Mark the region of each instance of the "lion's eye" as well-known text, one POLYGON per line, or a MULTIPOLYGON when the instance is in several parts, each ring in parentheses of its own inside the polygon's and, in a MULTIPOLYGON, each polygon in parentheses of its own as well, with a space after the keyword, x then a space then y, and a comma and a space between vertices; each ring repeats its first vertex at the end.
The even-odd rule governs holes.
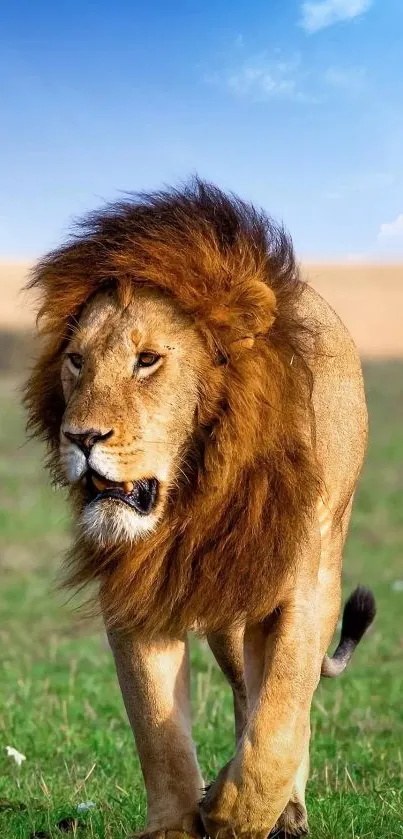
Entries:
POLYGON ((141 352, 138 357, 138 362, 137 360, 138 367, 143 368, 147 368, 153 366, 160 360, 161 356, 155 353, 151 352, 141 352))
POLYGON ((83 363, 83 358, 80 354, 76 353, 69 353, 67 355, 70 365, 75 372, 77 372, 81 371, 84 361, 83 363))

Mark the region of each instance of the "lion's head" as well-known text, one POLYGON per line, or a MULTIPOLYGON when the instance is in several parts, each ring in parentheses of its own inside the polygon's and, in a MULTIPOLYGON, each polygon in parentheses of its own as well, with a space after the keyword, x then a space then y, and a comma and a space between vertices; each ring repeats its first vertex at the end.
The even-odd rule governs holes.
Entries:
POLYGON ((103 545, 135 541, 153 530, 162 516, 169 491, 177 484, 197 420, 197 409, 204 381, 214 375, 213 364, 201 335, 190 318, 173 301, 156 288, 140 287, 134 289, 131 300, 125 306, 113 290, 101 292, 86 305, 62 354, 61 375, 65 408, 60 428, 60 466, 68 482, 82 491, 81 525, 85 534, 103 545))
POLYGON ((46 438, 54 476, 69 486, 79 524, 78 535, 71 557, 71 580, 75 585, 97 578, 101 580, 103 607, 110 623, 147 628, 148 633, 174 628, 181 631, 195 622, 216 629, 250 613, 261 616, 268 611, 268 576, 271 595, 275 595, 275 581, 288 573, 317 489, 317 476, 306 434, 310 395, 310 373, 307 361, 306 329, 297 312, 301 287, 290 241, 262 212, 197 180, 183 190, 133 198, 89 217, 71 241, 39 262, 31 284, 42 293, 41 318, 44 348, 28 382, 26 393, 30 429, 46 438))

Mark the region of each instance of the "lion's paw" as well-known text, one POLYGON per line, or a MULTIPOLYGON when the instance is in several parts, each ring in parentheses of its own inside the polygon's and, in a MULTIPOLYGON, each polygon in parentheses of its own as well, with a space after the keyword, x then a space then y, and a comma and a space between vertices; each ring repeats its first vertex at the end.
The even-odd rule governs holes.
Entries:
POLYGON ((306 808, 298 802, 290 801, 280 817, 276 826, 270 834, 271 839, 286 839, 286 837, 303 836, 309 833, 307 814, 306 808))
POLYGON ((218 775, 216 781, 207 788, 206 794, 200 803, 199 810, 206 834, 211 839, 268 839, 275 817, 272 817, 264 799, 259 797, 254 798, 251 786, 242 790, 242 796, 233 782, 228 780, 230 764, 226 765, 218 775))
POLYGON ((178 820, 179 824, 169 827, 164 827, 139 831, 127 837, 127 839, 203 839, 205 832, 202 822, 198 813, 188 813, 178 820))
POLYGON ((253 829, 245 825, 238 825, 230 821, 224 822, 206 815, 202 816, 206 835, 211 839, 268 839, 269 828, 253 829))
POLYGON ((205 824, 207 836, 211 839, 267 839, 268 835, 268 829, 260 830, 251 830, 247 828, 242 828, 230 823, 222 823, 209 820, 208 825, 205 824))
POLYGON ((306 808, 298 802, 290 801, 273 829, 248 829, 246 826, 242 827, 231 822, 224 822, 207 815, 201 808, 202 818, 206 833, 210 839, 267 839, 268 836, 272 839, 285 839, 297 836, 307 835, 309 831, 306 808))
POLYGON ((174 829, 161 829, 153 831, 142 831, 131 834, 126 839, 201 839, 204 833, 196 835, 188 833, 184 830, 174 829))

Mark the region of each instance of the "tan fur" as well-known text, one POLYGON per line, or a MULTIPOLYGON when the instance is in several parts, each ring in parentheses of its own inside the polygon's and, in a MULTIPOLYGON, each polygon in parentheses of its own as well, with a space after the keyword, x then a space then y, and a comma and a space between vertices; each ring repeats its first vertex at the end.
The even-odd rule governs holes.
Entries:
POLYGON ((207 792, 199 812, 210 835, 265 837, 275 824, 294 835, 306 828, 305 789, 309 759, 309 716, 311 700, 339 614, 341 559, 353 494, 365 451, 366 414, 360 367, 352 341, 332 311, 299 278, 289 238, 261 213, 199 181, 182 191, 139 197, 90 218, 76 239, 40 262, 32 282, 43 294, 41 314, 46 346, 26 387, 31 429, 47 438, 52 471, 58 480, 68 481, 78 523, 76 541, 70 557, 69 584, 78 585, 98 579, 101 605, 113 648, 122 691, 138 745, 149 798, 149 831, 203 833, 198 810, 201 780, 190 735, 185 634, 192 627, 205 634, 234 691, 237 743, 235 756, 207 792), (68 441, 68 431, 87 432, 90 428, 107 436, 95 444, 88 462, 104 479, 128 484, 156 476, 161 484, 158 502, 149 519, 142 519, 111 502, 88 506, 81 473, 83 458, 68 441), (154 372, 133 374, 135 358, 147 349, 163 356, 154 372), (85 361, 80 374, 75 373, 65 353, 79 353, 85 361))

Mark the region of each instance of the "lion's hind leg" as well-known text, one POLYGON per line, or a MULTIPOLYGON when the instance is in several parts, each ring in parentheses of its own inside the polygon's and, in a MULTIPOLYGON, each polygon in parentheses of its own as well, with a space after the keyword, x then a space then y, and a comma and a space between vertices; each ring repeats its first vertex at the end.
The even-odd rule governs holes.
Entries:
POLYGON ((226 677, 233 693, 235 724, 235 734, 236 744, 240 739, 247 723, 248 707, 247 692, 244 668, 244 627, 236 627, 224 632, 208 634, 207 638, 210 648, 221 670, 226 677))
POLYGON ((307 733, 305 752, 295 778, 292 794, 289 802, 279 819, 276 827, 271 836, 277 839, 284 839, 288 836, 297 836, 306 835, 309 831, 307 810, 305 800, 305 792, 309 774, 309 767, 310 761, 309 757, 310 735, 309 729, 307 733))

